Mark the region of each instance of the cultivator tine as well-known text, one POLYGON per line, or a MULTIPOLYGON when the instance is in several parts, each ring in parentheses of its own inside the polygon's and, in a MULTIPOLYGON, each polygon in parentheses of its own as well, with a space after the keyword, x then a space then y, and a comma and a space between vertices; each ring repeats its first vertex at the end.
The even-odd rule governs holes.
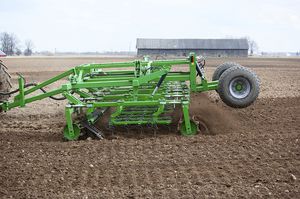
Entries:
POLYGON ((115 137, 114 130, 115 132, 115 126, 111 124, 110 123, 107 129, 109 130, 112 137, 115 137))
POLYGON ((155 137, 157 136, 157 132, 158 128, 157 124, 153 124, 153 133, 155 137))
POLYGON ((126 125, 124 125, 124 127, 126 130, 127 134, 131 133, 130 132, 130 126, 126 125))
POLYGON ((170 125, 166 125, 167 128, 169 133, 173 132, 172 131, 172 129, 170 125))
POLYGON ((150 123, 145 125, 146 132, 148 135, 149 131, 153 132, 154 131, 154 127, 152 126, 155 125, 150 123))
POLYGON ((138 125, 139 133, 139 135, 141 138, 144 133, 144 129, 142 125, 138 125))

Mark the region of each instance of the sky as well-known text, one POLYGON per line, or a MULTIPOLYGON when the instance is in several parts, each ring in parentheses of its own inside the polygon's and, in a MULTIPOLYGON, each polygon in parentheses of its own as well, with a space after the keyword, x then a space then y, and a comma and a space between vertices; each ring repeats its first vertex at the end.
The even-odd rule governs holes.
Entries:
POLYGON ((300 51, 300 0, 0 0, 0 32, 14 33, 19 39, 21 46, 24 50, 24 41, 29 39, 33 41, 36 51, 46 50, 51 51, 67 51, 80 52, 87 51, 91 52, 135 50, 136 38, 238 38, 247 36, 257 42, 260 51, 285 52, 291 52, 300 51))

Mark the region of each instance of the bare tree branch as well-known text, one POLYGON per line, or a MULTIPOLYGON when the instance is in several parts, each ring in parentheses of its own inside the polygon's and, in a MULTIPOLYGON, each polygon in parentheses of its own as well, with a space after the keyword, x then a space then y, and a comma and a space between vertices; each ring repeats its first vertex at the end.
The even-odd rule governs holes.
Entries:
POLYGON ((25 42, 25 46, 24 55, 27 56, 31 56, 33 51, 34 45, 32 41, 30 40, 26 40, 25 42))
POLYGON ((7 55, 14 55, 16 51, 18 44, 18 40, 16 36, 12 33, 3 32, 0 36, 1 50, 7 55))

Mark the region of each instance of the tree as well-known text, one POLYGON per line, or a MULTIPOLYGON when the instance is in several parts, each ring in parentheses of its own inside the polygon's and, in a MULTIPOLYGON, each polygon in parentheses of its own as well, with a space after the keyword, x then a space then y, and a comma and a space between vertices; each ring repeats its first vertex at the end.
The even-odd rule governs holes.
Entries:
POLYGON ((18 40, 16 36, 12 33, 3 32, 0 36, 1 50, 7 55, 14 55, 17 48, 18 42, 18 40))
POLYGON ((19 56, 23 53, 22 52, 19 48, 16 48, 16 50, 15 54, 18 56, 19 56))
POLYGON ((27 56, 31 56, 33 51, 34 45, 32 41, 30 40, 26 40, 25 42, 25 46, 24 55, 27 56))
POLYGON ((248 42, 249 50, 249 54, 251 55, 255 54, 253 53, 258 50, 258 46, 256 42, 249 37, 246 37, 246 38, 248 42))

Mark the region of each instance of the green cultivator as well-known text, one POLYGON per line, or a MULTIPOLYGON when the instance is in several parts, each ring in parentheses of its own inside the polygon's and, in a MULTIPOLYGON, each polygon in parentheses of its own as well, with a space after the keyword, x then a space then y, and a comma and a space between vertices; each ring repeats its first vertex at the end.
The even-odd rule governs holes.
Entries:
POLYGON ((205 60, 196 56, 192 53, 186 59, 166 60, 153 60, 135 61, 118 63, 86 64, 78 66, 65 72, 42 83, 38 84, 33 83, 27 84, 22 76, 19 77, 19 88, 11 92, 10 79, 5 67, 1 63, 0 70, 0 110, 7 111, 16 107, 24 107, 26 104, 49 97, 56 100, 62 100, 66 99, 68 103, 65 108, 66 126, 64 129, 64 138, 68 140, 76 140, 85 132, 91 132, 99 138, 103 137, 102 132, 94 125, 101 116, 110 108, 114 111, 110 114, 109 125, 114 126, 122 125, 126 126, 131 125, 149 125, 154 126, 162 124, 167 125, 172 122, 172 112, 176 107, 180 106, 183 114, 180 130, 181 134, 186 135, 193 135, 198 131, 197 123, 191 120, 189 113, 190 97, 190 92, 202 92, 210 90, 217 90, 221 98, 227 105, 238 108, 249 106, 257 98, 259 91, 259 85, 256 75, 246 68, 234 63, 226 63, 218 67, 213 76, 213 81, 207 81, 204 72, 205 60), (69 82, 56 89, 47 92, 43 88, 67 77, 69 82), (74 115, 82 115, 83 112, 85 116, 81 121, 74 120, 74 115), (9 96, 17 93, 13 101, 7 101, 9 96), (38 90, 43 90, 42 94, 32 95, 38 90), (172 70, 172 66, 178 69, 186 69, 183 71, 178 71, 172 70), (53 97, 61 93, 63 97, 53 97), (180 67, 182 65, 187 67, 180 67))

